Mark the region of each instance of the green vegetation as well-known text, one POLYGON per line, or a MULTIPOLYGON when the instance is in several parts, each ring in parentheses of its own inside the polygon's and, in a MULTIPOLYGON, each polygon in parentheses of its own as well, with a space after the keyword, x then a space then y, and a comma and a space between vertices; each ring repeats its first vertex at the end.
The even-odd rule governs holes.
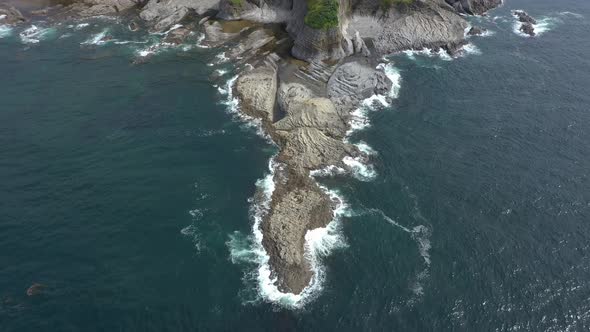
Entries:
POLYGON ((305 17, 304 21, 306 25, 312 28, 320 30, 324 30, 338 27, 339 23, 339 4, 338 0, 307 0, 308 11, 305 17))
POLYGON ((230 0, 231 4, 235 7, 241 7, 243 4, 243 0, 230 0))

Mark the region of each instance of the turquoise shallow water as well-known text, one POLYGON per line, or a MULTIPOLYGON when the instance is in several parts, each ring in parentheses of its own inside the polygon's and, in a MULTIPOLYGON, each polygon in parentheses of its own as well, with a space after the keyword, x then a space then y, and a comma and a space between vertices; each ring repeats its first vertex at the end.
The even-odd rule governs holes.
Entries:
POLYGON ((327 275, 321 292, 301 309, 292 310, 261 300, 250 275, 257 266, 244 260, 232 260, 231 252, 248 252, 251 231, 250 202, 257 180, 264 177, 275 149, 223 105, 224 97, 213 84, 224 84, 232 72, 210 82, 214 69, 231 70, 229 64, 215 64, 219 50, 196 48, 160 50, 144 64, 132 64, 139 54, 158 42, 158 36, 133 35, 115 21, 95 20, 59 25, 34 22, 41 32, 24 41, 20 35, 27 27, 0 30, 0 331, 126 331, 275 330, 500 331, 585 331, 590 325, 589 251, 590 183, 590 115, 589 28, 590 6, 579 1, 511 1, 478 22, 494 31, 493 36, 471 39, 479 51, 455 60, 403 55, 391 57, 402 78, 399 97, 389 108, 369 113, 372 126, 352 137, 366 142, 379 153, 372 161, 378 176, 368 183, 345 177, 323 179, 321 183, 338 190, 348 203, 350 216, 342 220, 341 231, 347 245, 323 259, 327 275), (522 7, 546 22, 547 31, 534 40, 514 35, 509 10, 522 7), (139 43, 93 45, 93 38, 105 30, 119 42, 134 41, 139 43), (28 298, 24 292, 34 281, 48 286, 42 296, 28 298))

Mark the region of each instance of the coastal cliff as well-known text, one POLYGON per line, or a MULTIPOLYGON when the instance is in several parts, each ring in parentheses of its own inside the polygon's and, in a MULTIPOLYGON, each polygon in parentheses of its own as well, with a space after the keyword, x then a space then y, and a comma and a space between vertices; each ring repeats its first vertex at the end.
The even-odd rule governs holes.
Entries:
MULTIPOLYGON (((241 112, 262 122, 262 128, 279 148, 273 180, 274 187, 268 211, 263 215, 261 225, 263 250, 268 254, 272 280, 281 292, 299 294, 315 279, 306 244, 306 234, 311 230, 326 227, 334 218, 335 202, 313 177, 316 171, 331 167, 352 174, 356 165, 367 162, 371 157, 347 140, 353 111, 366 99, 376 95, 387 99, 393 84, 379 65, 381 56, 405 50, 430 48, 434 51, 444 50, 452 56, 461 51, 469 25, 462 14, 480 14, 501 4, 501 0, 100 0, 81 0, 46 9, 45 14, 55 13, 56 17, 83 17, 99 15, 128 15, 141 18, 152 32, 175 31, 166 37, 169 43, 180 43, 190 32, 189 25, 203 32, 206 44, 211 47, 225 47, 227 56, 236 63, 240 73, 232 89, 239 102, 241 112), (226 21, 249 21, 238 32, 225 28, 226 21), (177 24, 185 24, 185 28, 177 28, 177 24)), ((17 10, 0 5, 0 12, 11 25, 26 20, 17 10)))

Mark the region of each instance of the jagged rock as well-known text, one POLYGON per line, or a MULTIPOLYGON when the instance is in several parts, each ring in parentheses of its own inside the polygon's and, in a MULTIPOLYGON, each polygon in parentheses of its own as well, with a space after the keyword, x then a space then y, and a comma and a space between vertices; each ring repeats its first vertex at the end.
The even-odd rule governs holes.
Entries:
POLYGON ((122 11, 127 10, 133 8, 137 6, 136 2, 132 0, 83 0, 79 9, 78 15, 82 16, 91 17, 89 16, 109 15, 116 14, 122 11))
POLYGON ((456 11, 472 15, 479 15, 483 14, 489 10, 497 7, 502 4, 502 0, 445 0, 448 4, 452 6, 456 11))
POLYGON ((522 32, 532 37, 534 37, 536 34, 534 27, 531 23, 523 23, 519 29, 522 32))
POLYGON ((356 62, 348 62, 337 68, 328 82, 327 91, 329 98, 336 104, 337 108, 347 112, 358 107, 363 100, 376 94, 386 96, 391 88, 391 82, 384 72, 376 70, 366 65, 356 62))
POLYGON ((0 4, 0 24, 15 24, 20 23, 26 21, 26 20, 19 10, 18 11, 15 7, 9 6, 5 4, 0 4))
POLYGON ((278 98, 277 102, 280 110, 284 113, 288 115, 294 111, 292 109, 302 103, 312 98, 314 94, 308 88, 303 85, 296 83, 289 83, 287 84, 281 84, 278 91, 278 98))
POLYGON ((251 33, 246 37, 240 40, 239 44, 233 48, 227 53, 229 58, 234 59, 243 55, 250 52, 255 52, 275 39, 275 37, 267 33, 267 31, 260 29, 261 30, 256 30, 251 33))
POLYGON ((460 16, 455 13, 435 4, 427 3, 413 9, 403 14, 392 9, 381 17, 370 15, 357 15, 352 17, 349 26, 349 30, 353 29, 360 32, 361 37, 373 40, 376 52, 380 54, 388 54, 408 49, 413 49, 442 47, 450 43, 456 43, 464 40, 464 33, 469 24, 460 16))
POLYGON ((198 15, 202 15, 210 11, 218 9, 220 0, 150 0, 140 13, 141 18, 154 24, 154 29, 160 31, 168 29, 174 25, 179 23, 191 13, 195 13, 198 15))
POLYGON ((537 24, 536 20, 527 13, 525 11, 517 10, 513 12, 513 15, 522 23, 537 24))
POLYGON ((270 257, 269 262, 273 270, 272 276, 277 278, 278 287, 283 291, 298 294, 310 283, 313 273, 309 262, 305 255, 305 235, 308 230, 325 226, 332 218, 332 203, 327 195, 314 183, 308 177, 302 178, 290 174, 289 182, 279 186, 273 195, 273 205, 271 213, 262 224, 263 238, 263 244, 270 257))
POLYGON ((250 115, 272 122, 274 119, 274 109, 276 97, 277 85, 277 71, 273 68, 265 67, 261 67, 240 75, 236 83, 236 92, 241 102, 241 107, 244 112, 250 115))
POLYGON ((522 32, 530 36, 535 36, 536 34, 534 26, 537 22, 534 18, 524 11, 520 10, 515 10, 517 11, 513 11, 513 15, 522 23, 520 28, 518 29, 522 32))
POLYGON ((165 39, 163 40, 167 43, 178 45, 184 43, 187 37, 191 34, 191 30, 185 27, 179 27, 181 28, 174 29, 167 34, 165 39))
POLYGON ((257 0, 243 0, 239 1, 231 0, 221 0, 219 7, 220 11, 218 15, 219 18, 227 20, 248 20, 265 23, 280 23, 289 21, 291 17, 291 9, 293 4, 293 0, 267 0, 263 1, 257 0))
POLYGON ((484 28, 479 27, 475 26, 471 27, 467 34, 471 36, 479 36, 486 32, 487 30, 484 28))

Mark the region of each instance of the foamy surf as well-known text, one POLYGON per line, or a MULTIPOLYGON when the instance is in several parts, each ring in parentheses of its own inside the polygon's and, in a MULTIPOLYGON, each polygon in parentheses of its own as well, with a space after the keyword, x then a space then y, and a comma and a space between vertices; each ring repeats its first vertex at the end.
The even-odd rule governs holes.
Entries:
POLYGON ((0 38, 4 38, 9 36, 12 35, 12 31, 13 31, 11 27, 3 25, 0 25, 0 38))
MULTIPOLYGON (((512 15, 515 20, 513 24, 513 32, 519 36, 526 38, 538 37, 554 29, 558 24, 563 23, 559 18, 546 16, 536 19, 537 23, 533 25, 535 36, 531 36, 525 33, 520 30, 522 23, 518 19, 517 15, 514 14, 512 15)), ((521 11, 520 9, 516 11, 521 11)))
POLYGON ((255 303, 259 299, 293 309, 301 308, 320 293, 323 287, 326 272, 321 260, 336 249, 345 247, 346 243, 340 230, 340 217, 347 214, 347 206, 337 192, 322 188, 336 205, 331 222, 325 227, 308 231, 305 236, 305 257, 310 262, 313 274, 310 284, 299 294, 281 292, 275 284, 276 278, 271 278, 271 269, 269 263, 269 257, 262 243, 263 237, 261 226, 264 217, 268 213, 273 193, 275 189, 274 176, 279 165, 272 158, 269 163, 269 174, 262 179, 258 180, 256 184, 261 194, 260 199, 251 206, 251 214, 254 221, 252 227, 252 236, 246 239, 238 233, 231 234, 227 243, 230 250, 230 257, 233 263, 247 263, 256 265, 256 269, 250 274, 246 274, 246 282, 253 282, 258 299, 246 299, 244 303, 255 303))
POLYGON ((181 229, 180 233, 184 236, 189 237, 192 242, 194 246, 197 253, 200 253, 202 248, 202 242, 199 230, 198 229, 194 224, 192 224, 188 226, 181 229))
MULTIPOLYGON (((349 125, 349 129, 346 134, 344 141, 349 143, 351 137, 354 133, 367 128, 371 126, 369 116, 369 112, 378 110, 390 106, 390 101, 398 97, 401 86, 401 72, 390 63, 380 63, 376 69, 382 70, 392 83, 388 96, 380 95, 374 95, 362 101, 361 105, 350 114, 349 125)), ((366 182, 374 180, 377 176, 374 166, 366 163, 370 155, 376 155, 376 151, 371 148, 366 142, 360 142, 355 144, 360 152, 365 156, 358 157, 347 156, 342 161, 351 171, 354 178, 366 182)))
POLYGON ((274 143, 268 134, 263 130, 262 125, 262 121, 259 119, 251 117, 239 111, 239 103, 238 99, 234 95, 234 86, 239 76, 235 75, 226 81, 226 85, 217 87, 218 91, 223 98, 220 103, 225 106, 227 112, 232 115, 238 120, 246 127, 255 130, 256 134, 268 141, 271 144, 275 144, 274 143))
POLYGON ((407 50, 402 52, 408 59, 412 60, 416 60, 416 56, 419 56, 433 58, 438 58, 445 61, 452 61, 453 59, 445 50, 441 49, 435 52, 434 50, 427 48, 425 48, 421 50, 407 50))
POLYGON ((56 30, 53 28, 42 28, 35 25, 31 25, 31 26, 20 33, 19 35, 22 43, 27 44, 36 44, 45 39, 49 37, 56 30))
POLYGON ((377 173, 374 168, 373 165, 365 163, 364 158, 359 157, 355 157, 345 156, 342 161, 351 170, 353 177, 360 181, 367 182, 373 181, 377 177, 377 173))
MULTIPOLYGON (((420 225, 412 227, 407 227, 399 223, 385 214, 382 210, 376 209, 369 209, 367 213, 377 214, 390 224, 409 234, 412 239, 417 245, 418 251, 424 262, 424 269, 416 275, 416 279, 410 287, 416 297, 421 297, 424 293, 424 289, 423 282, 428 278, 431 261, 430 255, 431 245, 430 239, 431 237, 431 229, 424 225, 420 225)), ((410 302, 415 302, 417 299, 411 299, 410 302)))
POLYGON ((109 31, 109 29, 107 28, 102 30, 102 31, 98 33, 93 35, 92 37, 85 41, 80 44, 84 45, 103 45, 112 40, 106 40, 107 35, 109 31))

